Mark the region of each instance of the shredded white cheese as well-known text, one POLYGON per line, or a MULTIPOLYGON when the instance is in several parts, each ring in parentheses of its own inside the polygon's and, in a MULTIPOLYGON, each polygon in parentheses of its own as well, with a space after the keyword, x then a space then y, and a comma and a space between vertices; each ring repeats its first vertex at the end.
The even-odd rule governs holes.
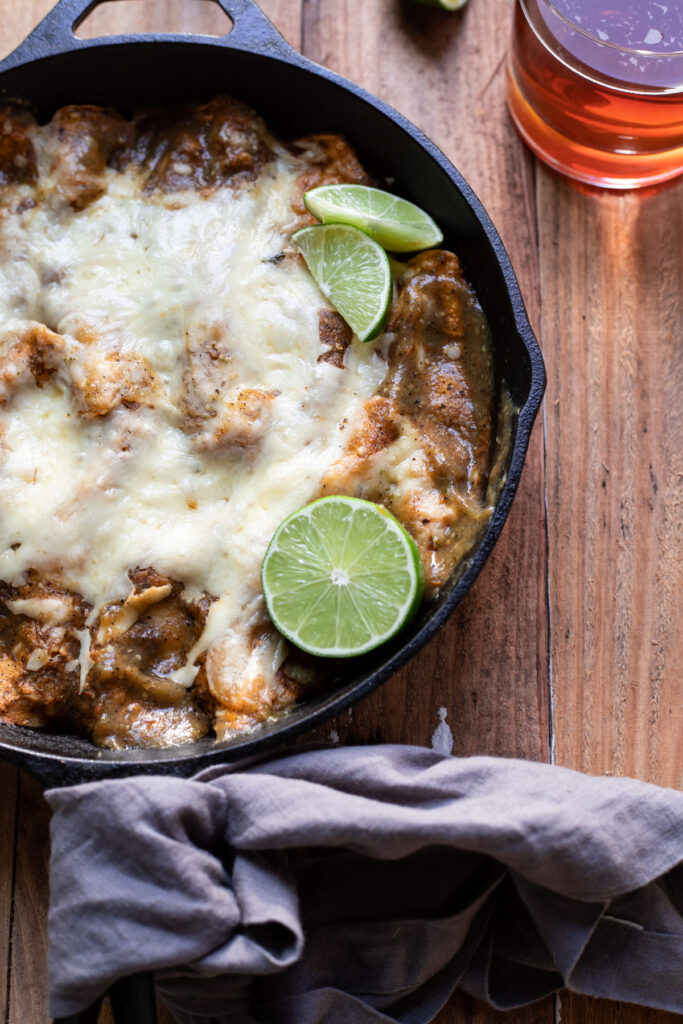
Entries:
POLYGON ((54 626, 66 622, 72 614, 72 607, 65 601, 58 598, 28 598, 24 599, 15 599, 6 602, 7 607, 13 615, 22 615, 48 626, 54 626))
MULTIPOLYGON (((185 583, 190 594, 206 591, 218 598, 193 657, 225 634, 249 628, 245 609, 260 599, 259 570, 266 547, 280 520, 313 497, 326 470, 341 455, 347 434, 339 430, 342 419, 351 422, 384 378, 386 365, 372 345, 351 345, 344 370, 316 360, 322 352, 317 318, 324 301, 300 259, 267 262, 288 244, 295 181, 300 169, 284 153, 253 183, 203 196, 196 192, 141 198, 134 172, 110 173, 108 192, 81 212, 53 211, 48 201, 19 216, 6 215, 0 241, 0 338, 34 319, 65 338, 64 361, 42 389, 29 379, 0 408, 0 579, 19 586, 30 568, 56 574, 95 607, 126 598, 130 592, 129 569, 149 566, 185 583), (200 449, 182 422, 182 399, 187 363, 187 335, 199 325, 212 325, 228 343, 235 386, 272 390, 267 429, 258 445, 200 449), (112 353, 144 357, 161 384, 153 403, 130 407, 120 404, 105 416, 85 418, 75 392, 96 363, 112 353)), ((87 673, 89 633, 83 629, 80 657, 82 683, 87 673)), ((176 675, 189 684, 196 670, 191 664, 176 675)))

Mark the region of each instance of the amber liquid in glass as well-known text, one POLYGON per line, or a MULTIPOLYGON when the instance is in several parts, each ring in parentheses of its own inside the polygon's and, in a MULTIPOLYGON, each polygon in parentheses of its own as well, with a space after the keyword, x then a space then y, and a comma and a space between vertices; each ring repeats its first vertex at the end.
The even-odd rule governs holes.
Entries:
POLYGON ((619 23, 619 8, 629 8, 628 0, 561 0, 556 8, 549 8, 544 0, 521 0, 517 3, 508 72, 508 101, 514 121, 526 142, 551 166, 580 180, 610 187, 629 188, 661 181, 683 173, 683 56, 680 52, 679 26, 683 19, 682 0, 669 0, 674 12, 667 36, 643 23, 645 16, 668 10, 666 4, 647 0, 637 0, 640 38, 619 23), (571 24, 582 25, 583 31, 574 31, 571 24), (559 8, 565 19, 554 13, 559 8), (647 49, 654 43, 659 50, 647 49))

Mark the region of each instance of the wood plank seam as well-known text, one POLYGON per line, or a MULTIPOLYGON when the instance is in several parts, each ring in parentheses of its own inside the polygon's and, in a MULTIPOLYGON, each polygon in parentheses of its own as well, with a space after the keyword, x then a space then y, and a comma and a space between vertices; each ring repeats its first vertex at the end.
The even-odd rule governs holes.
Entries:
MULTIPOLYGON (((555 741, 553 711, 553 664, 552 653, 553 623, 551 613, 550 572, 550 538, 547 459, 548 455, 546 409, 547 392, 540 410, 540 423, 542 431, 542 448, 543 452, 542 469, 544 512, 543 520, 545 547, 545 596, 547 627, 547 647, 548 753, 549 763, 555 764, 555 741)), ((541 261, 539 209, 537 190, 538 168, 538 160, 534 155, 532 163, 532 172, 533 178, 532 187, 536 251, 539 270, 537 278, 537 310, 541 310, 542 306, 540 265, 541 261)), ((541 331, 542 318, 537 331, 539 343, 543 349, 543 339, 541 331)), ((559 1011, 555 997, 554 1013, 555 1017, 555 1024, 559 1024, 559 1011)))
POLYGON ((305 34, 306 26, 306 22, 305 7, 308 0, 302 0, 300 10, 300 18, 299 35, 300 43, 299 50, 302 55, 306 56, 306 38, 305 34))
POLYGON ((5 978, 6 987, 3 1014, 4 1024, 9 1024, 12 963, 12 941, 14 928, 15 908, 15 893, 17 866, 17 855, 19 824, 19 816, 21 785, 21 776, 18 777, 16 786, 13 830, 11 884, 10 888, 11 896, 9 920, 9 929, 5 978))
POLYGON ((548 696, 548 726, 549 764, 555 764, 555 740, 553 710, 553 689, 554 685, 552 648, 553 634, 553 622, 551 614, 550 573, 549 571, 550 555, 550 541, 547 463, 547 433, 546 410, 546 398, 544 398, 541 411, 541 420, 543 443, 543 483, 544 505, 544 524, 546 567, 546 580, 545 591, 547 626, 547 674, 548 696))

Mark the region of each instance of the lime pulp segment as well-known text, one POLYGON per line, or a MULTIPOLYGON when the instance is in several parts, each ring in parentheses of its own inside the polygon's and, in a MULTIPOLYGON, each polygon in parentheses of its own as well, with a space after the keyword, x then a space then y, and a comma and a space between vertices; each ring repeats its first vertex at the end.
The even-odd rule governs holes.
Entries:
POLYGON ((344 318, 361 341, 368 341, 382 331, 392 295, 392 277, 388 258, 383 248, 366 234, 354 227, 343 225, 319 225, 301 229, 292 236, 292 240, 301 252, 309 270, 324 296, 344 318))
POLYGON ((347 657, 366 653, 395 635, 415 614, 424 592, 424 574, 418 549, 413 540, 397 520, 382 507, 360 499, 331 495, 315 501, 286 519, 273 536, 262 566, 262 588, 268 611, 275 626, 298 647, 312 654, 329 657, 347 657))
POLYGON ((343 184, 321 186, 305 193, 304 198, 305 205, 312 214, 324 223, 348 224, 365 232, 389 252, 411 252, 439 246, 443 240, 443 234, 433 219, 416 205, 406 200, 379 189, 361 185, 343 184))

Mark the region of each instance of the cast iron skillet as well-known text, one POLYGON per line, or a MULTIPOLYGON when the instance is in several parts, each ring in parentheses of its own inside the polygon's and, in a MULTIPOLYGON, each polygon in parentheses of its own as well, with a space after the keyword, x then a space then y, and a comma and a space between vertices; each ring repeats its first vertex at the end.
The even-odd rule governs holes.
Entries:
MULTIPOLYGON (((253 0, 216 0, 233 22, 228 36, 156 35, 77 39, 72 30, 103 0, 61 0, 29 36, 0 66, 0 98, 27 99, 41 120, 63 104, 84 102, 111 105, 124 112, 142 104, 204 99, 220 93, 234 94, 254 107, 278 133, 287 137, 319 130, 341 130, 357 148, 363 161, 377 176, 395 179, 391 188, 427 209, 445 232, 444 246, 458 252, 491 326, 498 376, 505 379, 518 409, 505 484, 483 540, 440 593, 398 640, 361 660, 350 662, 345 677, 251 736, 217 743, 208 739, 178 748, 116 752, 100 750, 86 740, 0 724, 0 755, 26 769, 51 786, 136 773, 173 773, 188 775, 215 762, 236 760, 270 748, 333 716, 386 680, 433 636, 468 591, 499 537, 517 488, 533 422, 542 399, 546 379, 541 354, 526 317, 517 282, 501 240, 472 190, 444 155, 404 117, 357 86, 296 53, 275 30, 253 0)), ((129 1024, 134 1022, 130 1006, 125 1013, 129 1024)))
POLYGON ((208 98, 221 92, 236 95, 252 105, 281 134, 293 136, 323 129, 338 129, 347 135, 373 173, 395 179, 392 188, 427 209, 445 232, 445 245, 459 254, 491 326, 498 374, 504 378, 519 409, 505 484, 487 530, 475 551, 399 640, 362 659, 350 661, 344 678, 249 737, 217 743, 209 739, 166 750, 105 751, 80 738, 0 724, 0 756, 19 764, 51 786, 139 772, 190 774, 212 763, 240 759, 281 743, 331 717, 378 686, 415 654, 445 621, 473 583, 500 534, 518 484, 534 418, 540 405, 545 384, 543 360, 525 313, 517 282, 500 238, 471 189, 444 155, 404 117, 354 84, 302 57, 286 43, 252 0, 216 0, 234 23, 227 37, 167 36, 126 36, 81 40, 71 31, 103 0, 61 0, 23 43, 0 64, 0 98, 25 98, 42 120, 63 104, 85 102, 114 105, 123 112, 139 104, 208 98))

